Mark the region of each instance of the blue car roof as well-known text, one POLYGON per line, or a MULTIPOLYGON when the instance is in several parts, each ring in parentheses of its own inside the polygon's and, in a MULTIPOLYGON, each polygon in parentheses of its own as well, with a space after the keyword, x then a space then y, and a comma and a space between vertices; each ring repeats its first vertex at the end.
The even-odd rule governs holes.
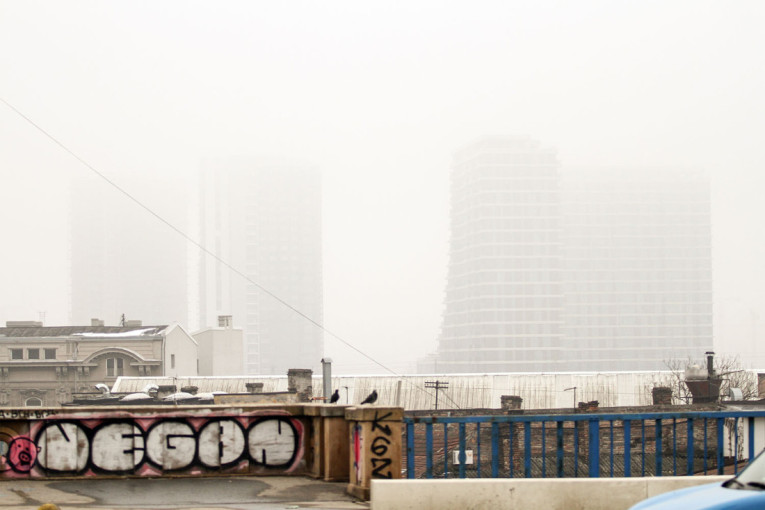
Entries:
POLYGON ((765 508, 765 491, 759 490, 742 490, 723 487, 721 483, 712 483, 688 488, 670 492, 648 499, 632 507, 631 510, 667 510, 671 509, 698 510, 721 510, 725 509, 736 510, 758 509, 765 508))

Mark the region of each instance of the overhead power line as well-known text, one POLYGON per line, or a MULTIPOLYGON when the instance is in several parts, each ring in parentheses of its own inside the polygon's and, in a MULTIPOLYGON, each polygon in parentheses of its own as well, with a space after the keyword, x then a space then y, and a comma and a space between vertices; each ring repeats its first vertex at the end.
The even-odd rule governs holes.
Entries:
MULTIPOLYGON (((246 274, 238 269, 191 237, 182 230, 143 203, 111 179, 98 170, 51 134, 0 96, 1 101, 9 108, 88 169, 141 208, 189 242, 233 272, 241 277, 284 306, 343 344, 392 374, 400 377, 401 375, 396 372, 333 332, 329 330, 322 324, 304 313, 271 291, 252 279, 246 274)), ((406 381, 412 386, 429 394, 425 389, 413 383, 406 381)))

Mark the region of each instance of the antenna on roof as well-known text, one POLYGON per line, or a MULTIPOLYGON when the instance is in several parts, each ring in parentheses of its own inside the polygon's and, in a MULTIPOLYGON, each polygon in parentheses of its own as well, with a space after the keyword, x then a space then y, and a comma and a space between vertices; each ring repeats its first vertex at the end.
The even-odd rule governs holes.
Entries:
POLYGON ((124 312, 121 316, 120 321, 120 325, 121 327, 125 327, 127 322, 126 319, 124 312))

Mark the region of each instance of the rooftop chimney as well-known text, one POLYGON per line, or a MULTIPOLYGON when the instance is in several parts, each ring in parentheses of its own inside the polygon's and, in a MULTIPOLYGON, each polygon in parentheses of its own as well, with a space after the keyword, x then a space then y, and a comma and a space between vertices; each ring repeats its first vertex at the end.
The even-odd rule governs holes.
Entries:
POLYGON ((288 369, 288 391, 297 393, 299 403, 300 402, 306 402, 310 401, 313 393, 312 386, 312 369, 288 369))
POLYGON ((514 395, 501 395, 500 399, 502 412, 503 411, 520 410, 522 405, 522 397, 514 395))
POLYGON ((104 325, 104 320, 103 320, 96 318, 91 318, 91 326, 99 326, 103 327, 104 325))
POLYGON ((699 367, 689 367, 686 371, 685 383, 692 394, 692 404, 716 402, 719 400, 722 378, 717 375, 713 367, 714 356, 714 352, 707 352, 707 369, 706 377, 703 376, 703 370, 699 367))
POLYGON ((248 382, 247 381, 246 386, 248 393, 262 393, 263 391, 264 383, 260 382, 248 382))

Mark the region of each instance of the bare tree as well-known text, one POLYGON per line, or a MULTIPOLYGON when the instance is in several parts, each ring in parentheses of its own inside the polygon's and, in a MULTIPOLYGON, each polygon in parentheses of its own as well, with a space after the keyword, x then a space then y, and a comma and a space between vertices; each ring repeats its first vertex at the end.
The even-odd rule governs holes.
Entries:
MULTIPOLYGON (((757 375, 744 369, 738 356, 723 355, 715 358, 714 363, 716 375, 722 379, 720 394, 724 399, 729 395, 731 388, 738 388, 742 393, 742 399, 746 400, 758 398, 758 388, 757 375)), ((706 360, 695 360, 690 357, 684 360, 675 358, 664 361, 669 372, 657 374, 645 389, 649 400, 653 387, 662 386, 671 388, 673 404, 686 404, 692 402, 692 396, 685 382, 685 372, 688 367, 695 365, 702 367, 706 367, 706 360)))
POLYGON ((744 370, 739 357, 726 355, 715 359, 716 371, 719 376, 723 379, 721 387, 721 395, 728 396, 730 388, 736 388, 741 389, 743 400, 755 399, 759 397, 757 375, 750 371, 744 370))

